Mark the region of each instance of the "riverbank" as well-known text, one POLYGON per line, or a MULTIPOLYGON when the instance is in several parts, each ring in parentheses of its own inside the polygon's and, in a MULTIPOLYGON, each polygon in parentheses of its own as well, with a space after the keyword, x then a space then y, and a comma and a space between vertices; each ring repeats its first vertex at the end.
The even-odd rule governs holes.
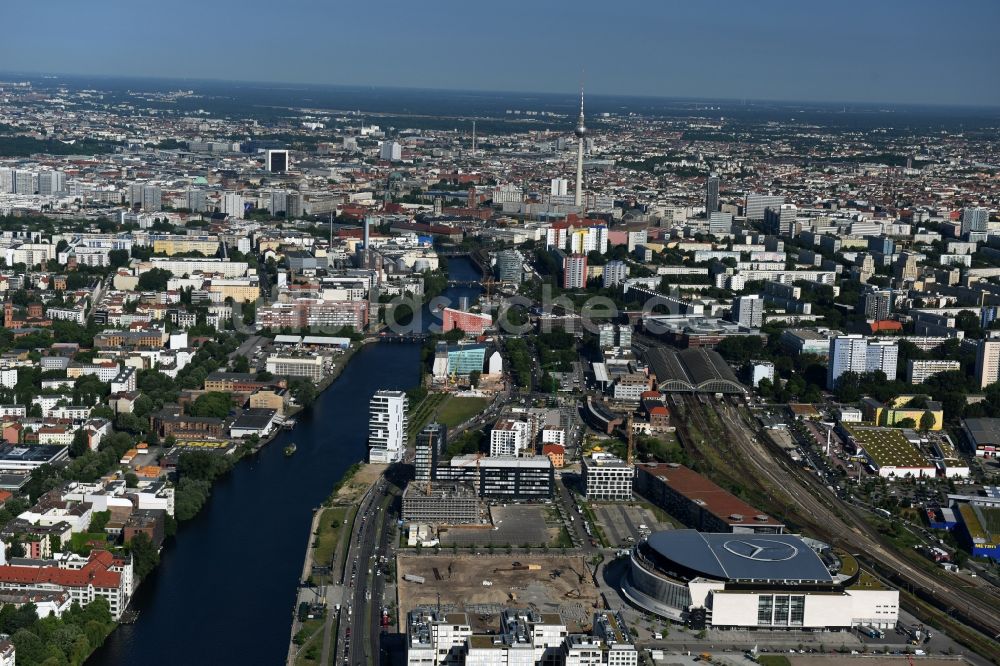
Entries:
MULTIPOLYGON (((160 566, 147 577, 133 599, 132 607, 142 613, 138 623, 120 626, 88 661, 88 666, 114 666, 141 662, 147 666, 173 666, 179 653, 193 666, 223 663, 281 663, 289 653, 290 606, 294 606, 303 568, 303 553, 293 545, 312 538, 313 509, 321 505, 352 464, 367 457, 369 397, 378 390, 408 390, 419 383, 421 346, 410 344, 368 344, 376 339, 353 343, 348 360, 346 353, 338 359, 335 377, 328 378, 310 410, 297 412, 295 428, 277 432, 272 442, 218 479, 206 504, 162 550, 160 566), (281 448, 293 442, 298 446, 295 455, 285 456, 281 448), (206 613, 214 599, 222 602, 206 621, 206 613)), ((363 495, 360 478, 370 473, 366 466, 352 481, 341 485, 350 496, 363 495)), ((449 289, 449 298, 475 297, 479 290, 465 288, 449 289)), ((474 268, 457 272, 450 266, 457 280, 474 273, 474 268)), ((366 558, 374 546, 369 542, 364 545, 366 558)), ((345 629, 334 632, 343 638, 345 629)))

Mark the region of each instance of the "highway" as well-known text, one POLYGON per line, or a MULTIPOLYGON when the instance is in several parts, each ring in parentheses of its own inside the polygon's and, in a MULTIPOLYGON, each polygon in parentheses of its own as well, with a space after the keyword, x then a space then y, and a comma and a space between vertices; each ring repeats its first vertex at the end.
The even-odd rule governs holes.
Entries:
POLYGON ((354 532, 344 570, 343 582, 345 595, 338 626, 336 663, 354 666, 378 664, 381 611, 383 607, 384 573, 391 558, 388 551, 393 521, 388 519, 392 498, 391 485, 382 477, 363 498, 357 514, 354 532))

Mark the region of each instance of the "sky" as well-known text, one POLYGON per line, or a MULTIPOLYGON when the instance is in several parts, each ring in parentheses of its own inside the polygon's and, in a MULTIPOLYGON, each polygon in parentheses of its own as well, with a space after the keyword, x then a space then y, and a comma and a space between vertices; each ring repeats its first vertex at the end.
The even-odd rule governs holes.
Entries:
POLYGON ((1000 0, 575 0, 382 0, 378 2, 331 0, 49 0, 45 2, 5 2, 0 40, 0 71, 125 76, 560 93, 576 91, 583 73, 587 92, 668 97, 1000 106, 1000 0))

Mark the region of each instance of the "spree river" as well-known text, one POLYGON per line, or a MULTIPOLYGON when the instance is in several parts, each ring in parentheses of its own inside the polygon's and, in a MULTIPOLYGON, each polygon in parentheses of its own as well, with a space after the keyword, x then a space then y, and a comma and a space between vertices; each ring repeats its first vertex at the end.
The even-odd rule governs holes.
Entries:
MULTIPOLYGON (((350 465, 367 457, 368 401, 377 389, 409 389, 419 381, 420 344, 376 343, 360 349, 334 384, 318 397, 311 412, 299 415, 294 430, 283 433, 259 453, 244 460, 215 485, 212 495, 199 515, 180 525, 177 536, 163 549, 160 566, 143 582, 131 605, 141 613, 136 624, 120 626, 86 663, 94 666, 204 664, 281 664, 285 661, 297 589, 314 507, 320 505, 350 465), (289 442, 297 443, 297 453, 285 458, 282 450, 289 442)), ((454 259, 448 264, 451 277, 461 280, 479 279, 479 274, 467 259, 454 259)), ((454 288, 443 294, 452 299, 477 296, 477 289, 454 288)))

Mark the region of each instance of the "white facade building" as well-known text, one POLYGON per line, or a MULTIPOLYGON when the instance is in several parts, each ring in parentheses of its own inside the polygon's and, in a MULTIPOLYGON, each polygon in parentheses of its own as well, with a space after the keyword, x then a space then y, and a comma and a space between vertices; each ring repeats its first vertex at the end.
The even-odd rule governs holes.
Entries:
POLYGON ((524 421, 508 419, 497 423, 490 432, 490 457, 517 457, 530 446, 530 424, 524 421))
POLYGON ((880 341, 869 341, 861 335, 848 335, 831 338, 829 345, 829 358, 827 378, 827 388, 834 389, 837 381, 845 372, 861 373, 879 371, 884 372, 888 380, 895 380, 898 355, 898 347, 894 342, 880 341))
POLYGON ((582 470, 586 499, 591 500, 616 501, 628 501, 632 499, 633 492, 634 466, 611 454, 599 452, 582 458, 582 470))
POLYGON ((405 392, 382 390, 375 393, 370 402, 369 439, 369 462, 374 463, 388 463, 402 461, 406 440, 408 401, 405 392))

